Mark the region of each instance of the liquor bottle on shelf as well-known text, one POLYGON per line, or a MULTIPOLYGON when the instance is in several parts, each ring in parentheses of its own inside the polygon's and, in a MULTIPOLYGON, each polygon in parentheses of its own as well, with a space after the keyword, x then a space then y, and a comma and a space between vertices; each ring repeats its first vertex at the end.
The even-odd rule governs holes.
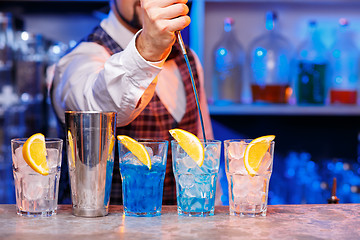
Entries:
POLYGON ((18 31, 15 36, 16 41, 15 54, 15 75, 16 89, 19 95, 26 94, 33 100, 43 97, 45 84, 44 76, 45 74, 45 61, 46 57, 45 44, 45 40, 43 36, 39 34, 34 34, 29 32, 23 31, 22 32, 18 31))
POLYGON ((11 13, 0 12, 0 91, 4 86, 13 84, 13 73, 12 75, 13 67, 13 62, 14 58, 13 53, 14 37, 14 33, 12 25, 13 19, 11 13))
POLYGON ((24 31, 20 31, 15 34, 15 89, 21 100, 21 104, 26 105, 25 119, 27 127, 25 135, 29 135, 31 130, 32 131, 40 132, 44 130, 46 126, 45 109, 46 92, 45 77, 45 63, 46 57, 45 44, 45 40, 43 36, 39 34, 35 34, 24 31))
POLYGON ((250 45, 249 50, 250 75, 253 103, 287 103, 292 93, 292 89, 290 86, 291 75, 290 70, 291 58, 294 50, 288 40, 277 31, 277 16, 275 12, 267 12, 266 17, 266 33, 254 39, 250 45))
POLYGON ((330 100, 331 104, 357 104, 357 93, 359 73, 359 52, 352 38, 351 33, 348 28, 349 23, 347 19, 341 18, 339 21, 339 27, 334 45, 331 48, 330 53, 330 70, 331 74, 330 81, 331 79, 330 94, 330 100))
POLYGON ((233 27, 234 22, 232 18, 224 18, 224 29, 219 41, 215 46, 213 52, 213 84, 212 84, 214 103, 217 105, 226 105, 240 102, 242 89, 243 71, 245 56, 243 48, 237 39, 233 27))
POLYGON ((328 66, 328 54, 326 48, 321 40, 316 21, 310 21, 308 27, 308 33, 309 35, 306 40, 301 43, 297 51, 296 88, 297 103, 301 105, 314 104, 321 105, 325 104, 326 94, 326 73, 328 66))

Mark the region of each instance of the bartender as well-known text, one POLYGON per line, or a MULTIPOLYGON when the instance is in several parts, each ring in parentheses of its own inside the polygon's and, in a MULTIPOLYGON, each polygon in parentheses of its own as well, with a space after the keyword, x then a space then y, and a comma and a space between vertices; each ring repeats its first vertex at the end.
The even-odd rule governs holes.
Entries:
MULTIPOLYGON (((127 135, 133 138, 161 139, 170 140, 169 129, 180 128, 202 137, 202 131, 189 73, 179 45, 176 41, 175 31, 182 30, 190 24, 189 9, 185 0, 110 0, 110 11, 107 17, 69 53, 58 62, 52 87, 51 96, 54 108, 60 120, 65 123, 64 111, 69 110, 76 110, 113 111, 117 112, 117 122, 116 135, 127 135)), ((213 135, 204 88, 203 70, 198 58, 193 51, 187 49, 190 64, 193 70, 195 84, 199 92, 200 104, 203 115, 206 135, 208 139, 212 139, 213 135)), ((164 187, 163 204, 176 204, 176 190, 172 167, 171 154, 168 155, 164 187)), ((110 204, 121 204, 121 180, 119 170, 118 161, 115 161, 110 204)), ((63 170, 67 170, 67 165, 65 161, 63 170)))

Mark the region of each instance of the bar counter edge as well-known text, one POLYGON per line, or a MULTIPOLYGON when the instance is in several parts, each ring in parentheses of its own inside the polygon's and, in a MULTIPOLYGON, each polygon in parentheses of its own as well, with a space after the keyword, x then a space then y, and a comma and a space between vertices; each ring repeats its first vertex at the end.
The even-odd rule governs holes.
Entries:
POLYGON ((0 240, 21 239, 49 239, 53 240, 60 239, 108 239, 231 239, 342 239, 360 239, 360 204, 320 204, 288 205, 269 205, 267 217, 247 217, 229 216, 229 206, 216 206, 215 215, 206 217, 186 217, 178 216, 176 206, 163 206, 161 216, 153 217, 129 217, 123 215, 123 207, 119 205, 111 205, 107 217, 87 218, 72 216, 71 205, 59 205, 57 215, 40 218, 33 218, 18 216, 14 205, 0 204, 0 240))

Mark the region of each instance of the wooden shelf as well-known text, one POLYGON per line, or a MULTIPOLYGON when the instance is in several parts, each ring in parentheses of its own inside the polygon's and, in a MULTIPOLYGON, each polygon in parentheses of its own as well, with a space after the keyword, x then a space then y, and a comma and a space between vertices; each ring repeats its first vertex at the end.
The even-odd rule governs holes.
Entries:
POLYGON ((280 105, 239 105, 219 106, 209 105, 209 110, 211 115, 265 115, 272 116, 301 116, 305 115, 312 116, 360 116, 360 106, 346 106, 348 105, 340 106, 302 106, 280 105))

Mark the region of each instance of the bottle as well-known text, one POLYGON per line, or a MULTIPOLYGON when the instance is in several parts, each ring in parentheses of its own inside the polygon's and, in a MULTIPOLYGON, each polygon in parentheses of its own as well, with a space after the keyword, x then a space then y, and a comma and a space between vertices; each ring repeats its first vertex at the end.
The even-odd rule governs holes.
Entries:
POLYGON ((0 12, 0 91, 4 86, 13 84, 13 78, 12 74, 13 68, 13 52, 14 38, 14 34, 12 24, 13 19, 11 13, 0 12))
POLYGON ((243 74, 245 55, 243 48, 237 39, 233 27, 234 22, 232 18, 224 18, 224 30, 220 39, 214 48, 213 55, 214 72, 213 75, 213 96, 215 105, 226 105, 234 103, 238 103, 241 101, 241 97, 243 74))
POLYGON ((297 51, 297 70, 296 75, 297 103, 301 105, 305 104, 314 104, 321 105, 325 104, 326 94, 326 73, 328 66, 328 56, 326 48, 320 39, 320 35, 318 30, 316 21, 310 21, 308 27, 308 36, 306 40, 301 43, 297 51))
POLYGON ((18 95, 20 96, 21 104, 26 106, 25 117, 25 123, 27 127, 26 135, 30 136, 31 132, 43 132, 46 127, 45 108, 46 93, 45 78, 45 60, 46 56, 45 45, 45 40, 42 35, 30 33, 30 32, 23 31, 18 33, 17 31, 15 45, 15 88, 18 95))
POLYGON ((45 44, 43 36, 39 34, 34 34, 26 31, 16 32, 15 63, 15 76, 16 90, 20 96, 26 94, 32 100, 43 97, 45 84, 45 56, 46 58, 45 44))
POLYGON ((348 28, 349 23, 347 19, 341 18, 339 21, 339 27, 334 45, 331 47, 330 54, 331 77, 330 78, 331 82, 330 91, 330 104, 356 104, 357 100, 357 89, 359 73, 359 53, 357 48, 352 38, 351 33, 348 28))
POLYGON ((287 103, 292 93, 292 90, 290 86, 290 63, 293 50, 291 45, 288 40, 277 31, 277 16, 275 12, 267 12, 266 17, 266 33, 256 38, 251 42, 249 49, 250 76, 252 93, 252 98, 254 103, 287 103))

